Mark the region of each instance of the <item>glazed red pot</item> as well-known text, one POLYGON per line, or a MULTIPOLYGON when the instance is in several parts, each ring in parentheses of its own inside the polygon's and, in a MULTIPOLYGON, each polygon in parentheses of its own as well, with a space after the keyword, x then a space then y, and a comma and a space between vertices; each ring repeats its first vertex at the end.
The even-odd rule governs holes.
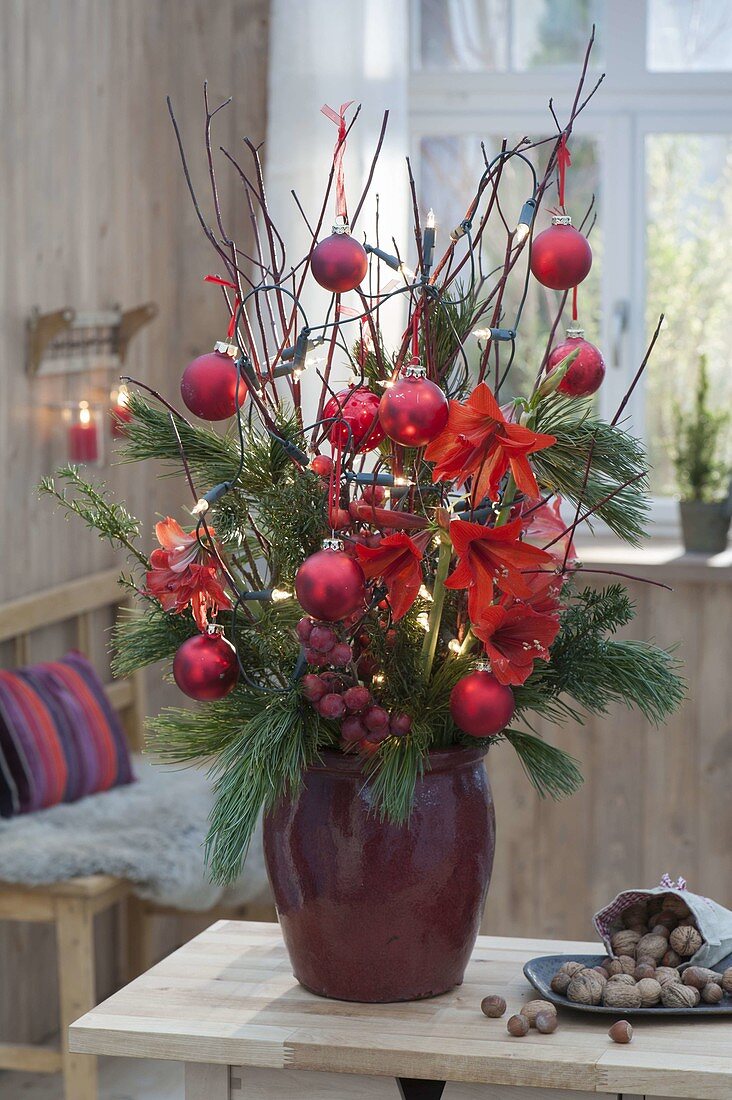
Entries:
POLYGON ((399 826, 379 819, 358 757, 325 751, 320 762, 307 770, 300 793, 294 800, 282 800, 264 819, 265 858, 282 930, 296 979, 310 991, 329 998, 373 1003, 419 999, 443 993, 460 984, 479 930, 493 863, 495 835, 494 808, 481 750, 454 748, 430 753, 430 767, 417 783, 410 823, 399 826))

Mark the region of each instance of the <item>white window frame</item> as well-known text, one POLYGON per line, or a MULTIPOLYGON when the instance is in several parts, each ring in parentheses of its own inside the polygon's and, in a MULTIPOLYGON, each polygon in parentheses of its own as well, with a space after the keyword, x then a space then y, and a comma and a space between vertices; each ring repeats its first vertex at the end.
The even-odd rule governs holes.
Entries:
MULTIPOLYGON (((600 185, 604 228, 604 254, 601 284, 602 344, 609 367, 600 395, 602 415, 612 415, 643 357, 648 336, 645 329, 645 138, 651 133, 732 133, 732 72, 651 72, 646 69, 647 0, 605 0, 603 33, 603 67, 607 74, 601 89, 574 126, 576 134, 596 138, 601 146, 600 185), (622 301, 628 302, 628 324, 621 336, 616 328, 617 308, 622 301), (618 231, 625 221, 628 232, 618 231)), ((409 81, 410 144, 413 159, 418 165, 421 139, 427 136, 499 134, 511 137, 549 132, 548 95, 552 95, 560 117, 566 114, 576 87, 577 67, 513 73, 419 71, 414 54, 409 81)), ((650 531, 656 537, 678 537, 678 510, 674 499, 654 497, 650 531)), ((627 408, 628 423, 637 434, 644 434, 643 384, 639 384, 627 408)), ((412 46, 418 42, 418 1, 412 0, 412 46)), ((588 75, 587 88, 591 87, 599 73, 596 66, 588 75)))

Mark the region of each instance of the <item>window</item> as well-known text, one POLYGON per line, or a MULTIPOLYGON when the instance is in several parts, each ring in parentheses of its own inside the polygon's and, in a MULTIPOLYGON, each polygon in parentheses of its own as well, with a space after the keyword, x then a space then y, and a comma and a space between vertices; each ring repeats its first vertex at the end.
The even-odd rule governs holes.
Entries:
MULTIPOLYGON (((504 136, 511 141, 526 134, 535 140, 551 133, 547 102, 552 95, 561 119, 568 111, 592 22, 598 26, 590 82, 606 69, 605 84, 575 126, 566 206, 579 225, 594 194, 597 219, 591 235, 596 264, 579 292, 580 316, 588 338, 602 347, 608 370, 599 398, 603 413, 612 416, 637 369, 661 311, 667 319, 643 384, 637 388, 626 410, 633 429, 645 438, 652 466, 655 534, 672 534, 676 519, 668 441, 688 395, 700 353, 706 354, 715 393, 727 404, 732 396, 732 366, 728 349, 732 308, 732 0, 413 0, 410 111, 413 154, 418 164, 422 191, 443 225, 455 224, 483 164, 482 141, 489 156, 504 136)), ((534 282, 521 326, 516 358, 529 371, 539 355, 556 298, 534 282)), ((507 177, 505 206, 517 214, 528 188, 517 166, 507 177)), ((486 265, 497 241, 484 246, 486 265)), ((549 223, 547 213, 541 214, 538 229, 549 223)))

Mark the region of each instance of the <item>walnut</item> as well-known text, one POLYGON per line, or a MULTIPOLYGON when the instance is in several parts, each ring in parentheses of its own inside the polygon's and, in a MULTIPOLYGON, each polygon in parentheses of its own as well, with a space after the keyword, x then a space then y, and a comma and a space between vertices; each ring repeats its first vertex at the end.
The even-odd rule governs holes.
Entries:
POLYGON ((654 921, 655 925, 662 925, 672 930, 678 923, 679 917, 675 912, 668 908, 664 908, 654 916, 654 921))
MULTIPOLYGON (((530 1026, 534 1026, 537 1014, 541 1012, 548 1012, 556 1015, 556 1008, 552 1003, 545 1000, 535 999, 524 1004, 519 1013, 529 1021, 530 1026)), ((585 969, 582 975, 589 973, 585 969)))
POLYGON ((640 994, 642 1007, 652 1007, 658 1004, 661 1000, 662 988, 659 982, 653 978, 644 978, 638 982, 636 987, 640 994))
POLYGON ((624 973, 623 964, 616 958, 607 961, 604 967, 608 973, 609 976, 611 977, 617 974, 624 973))
POLYGON ((679 971, 675 967, 665 966, 657 967, 656 974, 656 979, 658 980, 662 987, 670 983, 681 983, 681 976, 679 971))
POLYGON ((616 956, 636 956, 636 947, 641 937, 637 932, 628 929, 624 929, 613 934, 611 938, 611 943, 613 951, 616 956))
POLYGON ((723 997, 723 991, 721 986, 713 982, 709 982, 701 991, 701 1000, 708 1004, 716 1004, 720 1003, 723 997))
POLYGON ((567 974, 571 977, 585 969, 585 964, 575 961, 567 961, 560 966, 558 973, 567 974))
POLYGON ((594 1005, 599 1005, 602 999, 603 991, 611 982, 605 983, 594 971, 586 970, 573 978, 567 990, 567 996, 569 1000, 579 1004, 594 1005))
POLYGON ((688 958, 692 956, 701 948, 703 941, 701 935, 694 927, 688 926, 679 926, 671 932, 670 939, 670 946, 674 950, 683 958, 688 958))
POLYGON ((604 984, 608 979, 608 974, 603 966, 595 966, 590 969, 600 977, 604 984))
POLYGON ((651 933, 641 938, 638 942, 636 949, 636 958, 639 960, 646 957, 653 958, 656 962, 660 961, 668 949, 668 942, 663 936, 655 935, 651 933))
POLYGON ((620 984, 632 985, 636 984, 634 976, 623 972, 611 976, 609 982, 620 984))
POLYGON ((656 966, 650 963, 641 963, 636 968, 634 974, 636 981, 644 979, 654 979, 656 972, 656 966))
POLYGON ((692 966, 687 968, 682 975, 682 980, 683 984, 702 990, 709 982, 714 982, 720 984, 722 980, 722 976, 710 969, 692 966))
POLYGON ((661 1001, 664 1006, 670 1008, 674 1008, 695 1007, 699 1002, 699 992, 693 988, 676 982, 670 982, 662 987, 661 1001))
POLYGON ((728 994, 732 994, 732 967, 728 967, 724 972, 722 976, 722 989, 728 994))
POLYGON ((625 955, 618 956, 618 962, 621 964, 622 972, 633 975, 637 964, 636 959, 631 956, 625 955))
POLYGON ((629 928, 634 924, 645 923, 647 916, 647 903, 645 901, 633 903, 622 912, 621 918, 625 928, 629 928))
POLYGON ((661 924, 656 924, 650 930, 651 934, 657 936, 662 936, 667 942, 670 934, 670 929, 667 925, 661 924))
POLYGON ((677 952, 670 948, 663 957, 661 961, 663 966, 674 968, 678 967, 681 961, 681 957, 677 952))
POLYGON ((607 983, 603 993, 602 1003, 608 1007, 629 1008, 641 1007, 641 994, 636 984, 628 985, 624 983, 611 981, 607 983))

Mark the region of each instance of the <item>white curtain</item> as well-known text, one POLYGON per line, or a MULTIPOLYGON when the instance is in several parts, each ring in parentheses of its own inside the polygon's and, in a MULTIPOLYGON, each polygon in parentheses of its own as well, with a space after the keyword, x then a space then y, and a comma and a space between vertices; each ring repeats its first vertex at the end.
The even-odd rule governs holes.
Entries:
MULTIPOLYGON (((347 119, 358 103, 362 104, 361 114, 349 137, 344 162, 349 213, 354 211, 370 167, 385 109, 390 109, 388 129, 370 193, 355 232, 360 240, 364 231, 373 243, 375 195, 379 195, 380 240, 387 251, 393 251, 390 240, 394 235, 405 255, 413 251, 408 218, 409 199, 405 158, 408 151, 407 107, 408 51, 408 0, 272 0, 270 17, 269 100, 265 165, 268 199, 274 219, 286 242, 290 263, 306 254, 311 240, 290 192, 293 187, 311 223, 318 219, 338 130, 319 110, 325 103, 337 110, 346 100, 355 100, 347 119)), ((329 298, 310 277, 303 302, 312 325, 324 320, 329 298)), ((388 341, 397 342, 403 320, 398 308, 385 307, 382 320, 388 341)), ((332 197, 320 238, 331 231, 334 201, 332 197)), ((320 386, 317 377, 302 379, 306 396, 320 386)), ((355 295, 345 295, 344 304, 359 305, 355 295)), ((344 365, 337 380, 344 381, 349 373, 344 365)), ((392 276, 385 268, 382 283, 392 276)))

